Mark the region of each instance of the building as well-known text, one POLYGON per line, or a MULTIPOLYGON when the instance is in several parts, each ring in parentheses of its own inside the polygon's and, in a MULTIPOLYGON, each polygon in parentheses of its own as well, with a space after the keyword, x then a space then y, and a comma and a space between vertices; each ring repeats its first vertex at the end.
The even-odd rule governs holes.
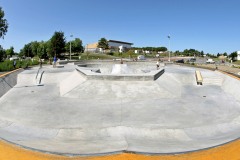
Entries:
POLYGON ((112 51, 118 51, 120 46, 122 46, 123 51, 127 51, 132 48, 133 43, 118 41, 114 40, 110 40, 108 41, 109 49, 112 51))
POLYGON ((235 59, 240 60, 240 51, 237 51, 237 58, 235 59))
POLYGON ((91 44, 87 44, 85 47, 85 52, 93 52, 98 53, 99 52, 99 48, 97 47, 98 45, 98 43, 93 43, 91 44))
MULTIPOLYGON (((108 43, 109 49, 106 51, 111 52, 118 52, 119 50, 120 47, 122 49, 120 50, 127 51, 132 48, 133 43, 126 42, 113 40, 108 40, 108 43)), ((103 51, 102 49, 97 47, 98 46, 98 42, 95 43, 89 44, 88 43, 85 47, 85 51, 91 52, 100 53, 103 51)))

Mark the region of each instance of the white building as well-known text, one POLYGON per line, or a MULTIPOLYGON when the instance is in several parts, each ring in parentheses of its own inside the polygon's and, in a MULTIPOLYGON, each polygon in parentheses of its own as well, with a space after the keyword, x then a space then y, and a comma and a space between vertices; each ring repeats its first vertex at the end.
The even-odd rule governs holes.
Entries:
POLYGON ((108 43, 110 51, 112 48, 113 50, 116 49, 118 49, 121 45, 124 51, 131 49, 131 45, 132 47, 133 43, 119 41, 113 40, 109 40, 108 43))
MULTIPOLYGON (((113 40, 108 40, 108 42, 109 50, 107 51, 113 52, 117 52, 119 51, 119 47, 122 46, 121 49, 122 47, 121 51, 127 51, 132 48, 133 43, 126 42, 113 40)), ((87 44, 85 47, 85 51, 94 52, 100 52, 100 50, 97 46, 98 44, 97 42, 92 44, 87 44)))
POLYGON ((237 51, 237 60, 240 60, 240 51, 237 51))
POLYGON ((145 51, 142 52, 148 54, 151 52, 147 50, 145 51))

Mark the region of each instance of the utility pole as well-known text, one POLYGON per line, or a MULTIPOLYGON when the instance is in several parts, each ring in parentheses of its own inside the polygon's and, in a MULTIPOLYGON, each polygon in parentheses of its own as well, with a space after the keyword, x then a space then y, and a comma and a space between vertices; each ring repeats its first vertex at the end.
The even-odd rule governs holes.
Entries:
POLYGON ((169 57, 168 61, 170 62, 170 34, 168 35, 169 43, 169 47, 168 51, 169 53, 169 57))
MULTIPOLYGON (((71 38, 70 39, 70 61, 71 59, 71 38)), ((74 36, 72 35, 69 36, 72 37, 74 36)))

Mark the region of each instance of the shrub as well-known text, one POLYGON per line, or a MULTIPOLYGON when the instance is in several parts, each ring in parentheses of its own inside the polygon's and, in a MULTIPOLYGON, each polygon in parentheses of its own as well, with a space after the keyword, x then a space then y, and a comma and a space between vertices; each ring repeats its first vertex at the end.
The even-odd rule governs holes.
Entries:
POLYGON ((113 56, 115 54, 113 52, 109 52, 105 54, 113 56))
POLYGON ((13 65, 13 61, 7 60, 5 61, 0 63, 0 69, 1 73, 3 71, 10 71, 14 69, 13 65))
MULTIPOLYGON (((24 68, 24 69, 28 67, 29 66, 36 65, 40 63, 36 60, 31 61, 33 60, 17 60, 16 63, 16 69, 20 68, 24 68)), ((14 70, 13 62, 15 61, 5 60, 4 62, 0 62, 0 72, 7 71, 9 71, 14 70)))

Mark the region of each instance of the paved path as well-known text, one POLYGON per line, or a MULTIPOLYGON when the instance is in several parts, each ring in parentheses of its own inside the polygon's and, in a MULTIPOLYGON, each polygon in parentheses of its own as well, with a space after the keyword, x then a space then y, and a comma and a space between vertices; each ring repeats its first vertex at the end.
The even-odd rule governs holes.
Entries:
MULTIPOLYGON (((219 70, 228 72, 238 75, 240 75, 240 68, 235 68, 228 65, 220 64, 222 65, 217 65, 218 69, 219 70)), ((204 67, 216 69, 216 65, 214 64, 202 64, 198 66, 203 66, 204 67)))

